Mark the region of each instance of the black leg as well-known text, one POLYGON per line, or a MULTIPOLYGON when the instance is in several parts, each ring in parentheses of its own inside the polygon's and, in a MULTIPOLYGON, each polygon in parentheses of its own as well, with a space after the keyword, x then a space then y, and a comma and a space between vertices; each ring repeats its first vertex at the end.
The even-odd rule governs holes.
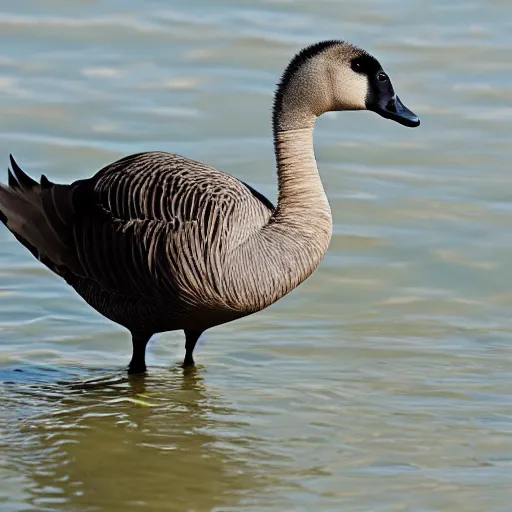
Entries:
POLYGON ((145 356, 146 348, 148 342, 152 335, 153 334, 136 334, 132 333, 132 344, 133 348, 132 357, 128 367, 128 374, 141 374, 146 372, 145 356))
POLYGON ((184 367, 189 366, 194 366, 193 352, 197 342, 203 331, 185 330, 184 331, 186 338, 185 348, 186 352, 185 357, 183 365, 184 367))

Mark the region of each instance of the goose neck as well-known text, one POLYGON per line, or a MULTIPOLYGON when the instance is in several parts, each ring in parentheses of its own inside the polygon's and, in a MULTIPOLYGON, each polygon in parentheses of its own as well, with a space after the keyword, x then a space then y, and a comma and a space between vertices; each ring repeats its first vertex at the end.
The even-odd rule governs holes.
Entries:
POLYGON ((309 219, 313 216, 318 216, 331 223, 330 209, 319 174, 315 157, 313 143, 313 126, 298 129, 283 131, 278 131, 275 135, 275 146, 278 175, 278 202, 276 211, 277 217, 300 217, 304 216, 309 219))

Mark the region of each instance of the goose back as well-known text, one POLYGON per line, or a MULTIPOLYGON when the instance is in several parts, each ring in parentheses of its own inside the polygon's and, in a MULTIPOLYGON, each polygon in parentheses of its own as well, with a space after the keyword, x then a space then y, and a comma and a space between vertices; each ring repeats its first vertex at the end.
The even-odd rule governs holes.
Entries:
POLYGON ((169 153, 152 152, 134 155, 120 160, 102 169, 91 178, 66 185, 53 184, 43 177, 41 185, 45 215, 58 236, 74 249, 73 257, 74 265, 64 277, 89 304, 109 318, 131 329, 131 322, 136 322, 139 329, 142 322, 147 330, 163 331, 185 326, 190 313, 192 325, 207 326, 229 321, 246 313, 243 303, 232 300, 224 278, 226 266, 233 251, 267 223, 273 211, 273 205, 256 191, 237 179, 202 163, 169 153))

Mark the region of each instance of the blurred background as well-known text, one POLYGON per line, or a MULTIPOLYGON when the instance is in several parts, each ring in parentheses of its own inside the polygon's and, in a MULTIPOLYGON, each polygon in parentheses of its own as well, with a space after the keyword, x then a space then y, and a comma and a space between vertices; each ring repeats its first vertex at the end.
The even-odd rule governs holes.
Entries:
POLYGON ((86 177, 117 158, 144 150, 166 150, 207 162, 250 183, 275 201, 276 183, 269 117, 274 86, 290 58, 303 46, 323 39, 342 38, 363 47, 380 59, 402 101, 421 118, 422 126, 412 131, 367 112, 331 114, 319 119, 315 135, 316 155, 334 216, 334 240, 320 269, 297 290, 264 312, 207 332, 196 350, 197 372, 184 375, 178 365, 185 351, 182 332, 161 334, 149 345, 149 376, 127 380, 123 371, 132 351, 128 334, 90 309, 65 283, 45 269, 1 226, 0 231, 0 511, 323 511, 506 512, 512 497, 512 382, 512 176, 510 167, 512 124, 512 3, 501 0, 345 0, 147 0, 143 2, 112 0, 22 0, 0 4, 0 154, 6 174, 10 151, 29 174, 64 182, 86 177))

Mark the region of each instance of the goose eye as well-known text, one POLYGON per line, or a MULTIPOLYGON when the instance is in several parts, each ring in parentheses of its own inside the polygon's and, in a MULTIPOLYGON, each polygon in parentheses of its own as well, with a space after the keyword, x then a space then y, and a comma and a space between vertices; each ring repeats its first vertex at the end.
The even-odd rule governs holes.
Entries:
POLYGON ((388 76, 383 72, 379 72, 377 76, 377 79, 382 82, 386 82, 388 80, 388 76))

